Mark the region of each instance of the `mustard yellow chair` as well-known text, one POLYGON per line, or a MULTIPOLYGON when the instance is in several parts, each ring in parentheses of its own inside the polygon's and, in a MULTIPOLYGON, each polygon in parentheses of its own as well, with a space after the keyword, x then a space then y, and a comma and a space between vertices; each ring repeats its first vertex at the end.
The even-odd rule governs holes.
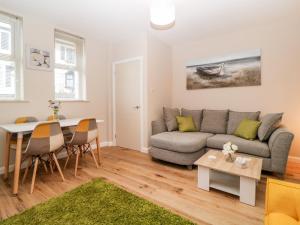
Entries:
MULTIPOLYGON (((65 141, 69 141, 72 137, 73 134, 69 127, 63 127, 62 130, 64 137, 65 141)), ((55 117, 54 115, 51 115, 47 117, 47 121, 63 120, 68 119, 63 115, 59 115, 55 117)))
MULTIPOLYGON (((15 124, 21 124, 26 123, 35 122, 39 121, 34 117, 28 116, 26 117, 20 117, 15 120, 15 124)), ((10 145, 10 149, 15 150, 17 145, 17 136, 15 133, 11 138, 10 145)), ((27 145, 31 135, 31 133, 25 133, 23 137, 23 140, 22 149, 25 149, 27 145)))
POLYGON ((36 175, 39 163, 41 162, 45 165, 45 158, 50 161, 54 161, 55 164, 63 181, 65 180, 59 164, 55 154, 55 152, 61 149, 64 144, 64 140, 62 131, 60 125, 57 121, 52 121, 54 122, 49 122, 39 123, 35 128, 32 134, 26 149, 23 153, 24 157, 29 160, 27 160, 27 166, 23 178, 23 183, 27 176, 29 170, 34 163, 34 167, 32 180, 30 193, 33 193, 35 182, 36 175))
MULTIPOLYGON (((77 172, 79 160, 79 156, 87 153, 91 154, 92 157, 95 163, 97 169, 99 167, 95 155, 91 146, 91 143, 97 139, 98 135, 98 130, 97 126, 96 119, 92 118, 87 118, 89 119, 82 119, 78 124, 73 135, 71 140, 67 143, 66 149, 67 151, 67 155, 68 155, 65 163, 64 168, 65 169, 71 156, 76 154, 75 172, 75 176, 77 176, 77 172)), ((97 147, 98 155, 99 157, 99 150, 97 147)))
POLYGON ((278 180, 268 179, 267 182, 266 194, 265 217, 265 225, 300 225, 300 184, 296 184, 278 180))
MULTIPOLYGON (((33 122, 37 122, 38 121, 35 117, 29 116, 22 116, 17 118, 14 123, 17 124, 21 124, 33 122)), ((8 162, 9 160, 11 151, 15 151, 17 147, 17 134, 13 134, 11 137, 10 144, 9 142, 9 147, 8 152, 9 150, 8 157, 8 162)), ((22 150, 23 152, 26 148, 28 144, 31 134, 31 132, 27 132, 25 133, 24 133, 22 145, 22 150)), ((23 161, 25 159, 22 159, 22 163, 23 161)))

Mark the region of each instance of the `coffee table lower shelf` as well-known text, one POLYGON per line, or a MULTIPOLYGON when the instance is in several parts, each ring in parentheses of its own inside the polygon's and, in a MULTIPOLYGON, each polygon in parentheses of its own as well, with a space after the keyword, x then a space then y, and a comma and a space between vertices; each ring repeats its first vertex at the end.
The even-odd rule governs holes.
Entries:
POLYGON ((212 188, 219 190, 235 195, 239 196, 240 194, 240 179, 239 177, 212 170, 210 170, 210 182, 209 186, 212 188))
POLYGON ((234 175, 227 173, 222 172, 207 168, 207 167, 198 166, 198 187, 204 190, 209 191, 210 188, 212 188, 226 192, 240 197, 241 202, 255 207, 256 190, 256 186, 257 180, 241 176, 234 175))

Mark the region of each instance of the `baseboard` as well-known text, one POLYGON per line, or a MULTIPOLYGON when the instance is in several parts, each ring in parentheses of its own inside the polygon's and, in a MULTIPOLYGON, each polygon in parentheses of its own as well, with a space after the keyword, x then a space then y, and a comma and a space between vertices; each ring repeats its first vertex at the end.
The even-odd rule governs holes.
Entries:
POLYGON ((288 160, 293 162, 298 163, 300 164, 300 157, 294 156, 290 156, 289 155, 288 160))
MULTIPOLYGON (((113 144, 113 142, 101 142, 100 145, 100 147, 105 147, 114 145, 113 144)), ((64 151, 59 154, 57 156, 58 159, 65 158, 67 155, 65 151, 64 151)), ((9 172, 12 172, 14 169, 14 164, 11 164, 9 167, 9 172)), ((2 167, 4 166, 0 167, 0 175, 4 173, 4 167, 2 167)), ((24 162, 21 166, 21 169, 23 169, 27 166, 26 165, 24 162)), ((92 144, 92 148, 96 148, 97 147, 96 144, 92 144)))
POLYGON ((102 142, 100 143, 100 147, 104 147, 113 146, 113 142, 111 141, 107 141, 109 142, 102 142))
POLYGON ((141 150, 142 153, 148 154, 149 152, 150 147, 143 147, 141 150))

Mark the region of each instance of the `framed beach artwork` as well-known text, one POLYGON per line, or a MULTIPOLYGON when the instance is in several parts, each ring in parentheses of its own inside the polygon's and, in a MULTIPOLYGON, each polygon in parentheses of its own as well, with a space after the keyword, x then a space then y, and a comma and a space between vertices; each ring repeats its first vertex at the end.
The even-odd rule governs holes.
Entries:
POLYGON ((52 66, 52 55, 50 51, 48 50, 44 50, 37 48, 29 46, 27 48, 27 66, 29 69, 40 70, 52 71, 53 67, 52 66))
POLYGON ((257 86, 261 85, 261 49, 256 49, 222 57, 218 57, 209 59, 200 60, 186 65, 186 86, 188 90, 200 89, 217 88, 232 87, 253 86, 257 86))

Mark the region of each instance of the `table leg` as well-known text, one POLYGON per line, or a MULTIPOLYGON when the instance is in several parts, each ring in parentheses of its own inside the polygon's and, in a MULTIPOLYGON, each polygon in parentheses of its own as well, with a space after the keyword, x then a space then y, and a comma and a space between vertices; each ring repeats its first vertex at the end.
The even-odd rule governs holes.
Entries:
POLYGON ((100 165, 101 164, 100 157, 100 139, 98 134, 98 137, 96 139, 97 150, 98 164, 100 165))
POLYGON ((210 172, 209 168, 204 167, 200 166, 198 166, 198 187, 204 190, 209 191, 209 183, 210 183, 209 181, 210 177, 209 179, 210 172))
POLYGON ((244 177, 240 177, 240 202, 253 206, 255 206, 256 190, 256 180, 254 179, 244 177))
POLYGON ((8 177, 9 168, 10 152, 10 143, 12 134, 8 132, 6 134, 6 142, 5 147, 3 153, 3 159, 4 173, 3 177, 5 181, 8 177))
POLYGON ((13 194, 17 194, 18 192, 19 183, 19 179, 21 163, 22 147, 23 137, 23 133, 18 133, 17 142, 16 152, 15 161, 14 179, 13 186, 13 194))

